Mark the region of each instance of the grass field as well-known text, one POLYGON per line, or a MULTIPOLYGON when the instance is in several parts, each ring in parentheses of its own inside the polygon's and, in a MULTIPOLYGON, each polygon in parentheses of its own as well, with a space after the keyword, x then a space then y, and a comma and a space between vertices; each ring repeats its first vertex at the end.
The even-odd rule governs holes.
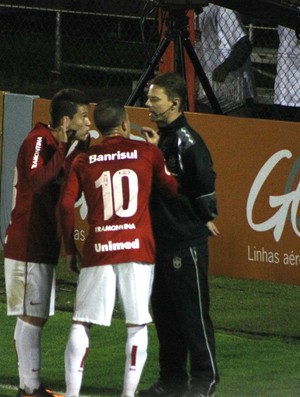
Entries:
MULTIPOLYGON (((217 356, 221 379, 218 389, 217 397, 293 397, 299 395, 300 385, 300 303, 298 286, 257 281, 232 279, 223 277, 211 276, 211 310, 216 330, 217 356)), ((94 327, 91 332, 90 351, 86 364, 82 392, 82 396, 119 396, 122 388, 124 357, 124 347, 126 332, 120 311, 116 308, 112 327, 94 327)), ((58 269, 58 286, 57 313, 48 323, 43 334, 43 359, 42 378, 44 382, 55 390, 64 391, 64 369, 63 356, 71 320, 71 311, 76 279, 68 274, 61 263, 58 269)), ((12 342, 15 319, 6 316, 5 297, 3 279, 3 266, 0 268, 0 397, 8 397, 15 396, 18 379, 15 357, 12 342)), ((140 388, 148 387, 157 377, 158 370, 157 359, 157 342, 154 325, 149 326, 149 350, 148 359, 141 381, 140 388)))

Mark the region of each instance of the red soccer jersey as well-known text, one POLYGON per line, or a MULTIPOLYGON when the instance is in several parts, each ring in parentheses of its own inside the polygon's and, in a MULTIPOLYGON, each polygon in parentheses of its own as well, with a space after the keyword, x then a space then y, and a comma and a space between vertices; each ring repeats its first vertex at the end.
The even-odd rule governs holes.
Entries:
POLYGON ((101 144, 91 147, 85 154, 81 154, 75 159, 65 186, 61 202, 62 225, 66 251, 68 255, 72 253, 74 245, 73 235, 74 221, 74 204, 79 195, 83 191, 88 207, 88 216, 89 232, 83 248, 83 256, 82 267, 95 266, 133 261, 140 262, 154 263, 154 242, 148 205, 153 182, 164 194, 175 195, 177 191, 177 180, 167 172, 164 159, 160 150, 151 144, 117 136, 104 140, 101 144))
POLYGON ((55 209, 60 191, 61 172, 68 145, 64 143, 58 143, 46 125, 38 123, 25 139, 20 148, 16 164, 14 180, 13 205, 10 224, 7 229, 4 248, 4 256, 15 260, 56 264, 60 248, 55 217, 55 209))

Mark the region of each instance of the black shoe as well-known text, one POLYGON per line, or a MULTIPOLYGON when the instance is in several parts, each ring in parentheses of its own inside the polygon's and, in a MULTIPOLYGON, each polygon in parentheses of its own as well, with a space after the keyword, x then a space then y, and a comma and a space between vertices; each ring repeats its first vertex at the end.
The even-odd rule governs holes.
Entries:
POLYGON ((167 382, 160 380, 157 381, 157 382, 153 384, 150 388, 146 390, 142 390, 138 392, 138 397, 183 397, 185 393, 187 390, 187 384, 183 383, 177 384, 167 382))
POLYGON ((19 388, 17 392, 16 397, 21 397, 25 394, 25 390, 24 390, 20 388, 19 388))

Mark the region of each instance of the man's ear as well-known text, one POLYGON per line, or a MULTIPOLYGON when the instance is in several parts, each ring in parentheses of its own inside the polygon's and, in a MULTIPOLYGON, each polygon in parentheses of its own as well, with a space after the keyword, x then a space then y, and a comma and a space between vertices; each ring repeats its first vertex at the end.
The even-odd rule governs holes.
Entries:
POLYGON ((179 102, 179 98, 174 98, 173 101, 172 109, 174 109, 178 106, 179 102))
POLYGON ((126 120, 124 120, 123 122, 122 120, 121 127, 124 132, 127 130, 126 124, 126 120))

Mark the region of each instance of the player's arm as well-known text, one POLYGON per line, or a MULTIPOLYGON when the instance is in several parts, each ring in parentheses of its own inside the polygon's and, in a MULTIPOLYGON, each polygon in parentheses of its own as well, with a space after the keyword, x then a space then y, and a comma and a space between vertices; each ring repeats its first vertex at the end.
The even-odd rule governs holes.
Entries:
POLYGON ((80 186, 75 168, 71 167, 70 171, 63 189, 61 193, 60 203, 59 210, 59 221, 66 254, 67 256, 67 262, 70 267, 72 271, 78 272, 78 267, 81 261, 81 257, 77 249, 74 238, 75 213, 74 209, 75 203, 81 191, 80 186))
POLYGON ((63 164, 69 145, 68 143, 60 142, 49 160, 48 155, 49 157, 48 151, 53 150, 53 147, 48 146, 45 137, 36 137, 33 139, 28 141, 26 162, 27 164, 28 173, 31 186, 34 192, 40 193, 44 188, 46 186, 57 178, 62 169, 63 164))
POLYGON ((75 273, 79 274, 79 270, 81 266, 81 255, 77 249, 75 253, 66 256, 66 263, 69 269, 75 273))

